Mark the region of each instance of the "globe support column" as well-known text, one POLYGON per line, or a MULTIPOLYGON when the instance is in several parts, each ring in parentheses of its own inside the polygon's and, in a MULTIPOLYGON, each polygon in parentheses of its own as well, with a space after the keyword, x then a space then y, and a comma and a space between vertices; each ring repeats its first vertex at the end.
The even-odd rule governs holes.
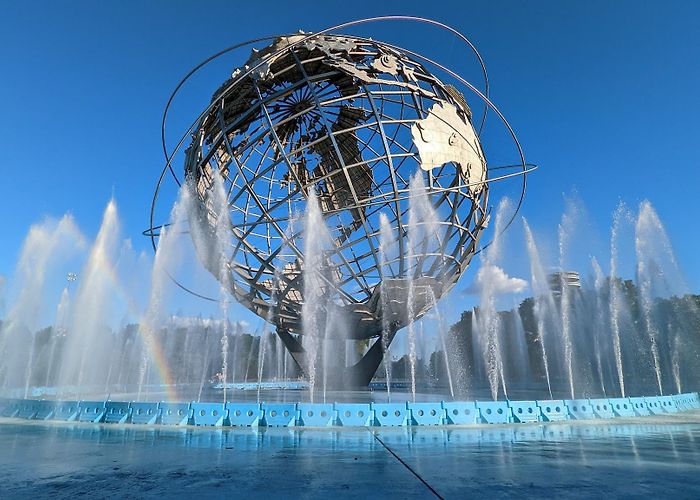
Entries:
MULTIPOLYGON (((357 363, 329 373, 330 379, 326 382, 332 387, 338 389, 367 387, 375 374, 386 352, 397 332, 396 327, 392 326, 389 331, 385 342, 380 336, 357 363)), ((295 362, 308 378, 310 361, 308 354, 299 341, 285 328, 277 327, 276 332, 295 362)))

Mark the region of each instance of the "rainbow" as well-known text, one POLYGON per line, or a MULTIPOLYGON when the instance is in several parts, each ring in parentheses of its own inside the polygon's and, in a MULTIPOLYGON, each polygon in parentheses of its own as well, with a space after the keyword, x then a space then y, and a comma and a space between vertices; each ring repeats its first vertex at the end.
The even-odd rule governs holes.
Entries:
MULTIPOLYGON (((139 324, 138 333, 146 350, 150 359, 155 367, 159 384, 164 387, 166 396, 165 397, 167 402, 174 402, 178 401, 178 397, 173 378, 167 362, 163 348, 159 339, 147 325, 140 319, 139 324)), ((118 294, 124 301, 128 312, 133 318, 142 318, 143 314, 142 310, 125 288, 119 279, 115 269, 105 258, 101 267, 105 272, 110 284, 118 294)))

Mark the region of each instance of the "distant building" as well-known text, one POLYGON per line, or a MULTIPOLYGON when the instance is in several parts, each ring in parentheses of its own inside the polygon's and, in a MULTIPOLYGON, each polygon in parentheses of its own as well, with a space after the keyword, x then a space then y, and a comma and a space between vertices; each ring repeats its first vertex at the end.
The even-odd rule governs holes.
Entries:
POLYGON ((548 275, 548 283, 551 290, 554 295, 560 295, 565 287, 572 289, 579 289, 581 286, 579 273, 574 271, 558 271, 560 272, 555 272, 548 275))

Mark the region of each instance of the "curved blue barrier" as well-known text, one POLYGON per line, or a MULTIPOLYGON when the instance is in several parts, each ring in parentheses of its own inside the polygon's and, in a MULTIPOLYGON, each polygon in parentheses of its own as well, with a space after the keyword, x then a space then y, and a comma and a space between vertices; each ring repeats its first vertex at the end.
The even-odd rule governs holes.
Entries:
POLYGON ((689 397, 689 401, 691 408, 696 409, 700 409, 700 395, 697 394, 699 393, 689 393, 691 394, 686 394, 684 395, 689 397))
POLYGON ((629 399, 636 416, 646 416, 651 415, 648 405, 644 397, 630 397, 629 399))
POLYGON ((374 425, 381 426, 406 426, 408 423, 408 417, 409 413, 406 404, 396 403, 371 403, 371 408, 374 413, 374 425))
POLYGON ((33 419, 38 412, 38 408, 37 401, 25 400, 19 404, 19 410, 16 415, 17 418, 33 419))
POLYGON ((659 396, 658 399, 661 403, 664 410, 668 413, 677 413, 678 409, 676 405, 676 402, 673 396, 659 396))
MULTIPOLYGON (((361 427, 440 426, 517 423, 522 424, 553 421, 627 418, 669 414, 700 409, 700 397, 696 392, 668 396, 526 401, 446 401, 431 403, 272 403, 204 403, 96 401, 73 401, 21 399, 0 399, 0 417, 113 424, 146 424, 256 427, 260 426, 281 427, 301 426, 306 427, 357 426, 361 427)), ((528 438, 535 430, 513 431, 513 440, 528 438)), ((489 441, 491 434, 500 436, 504 432, 493 430, 483 439, 489 441)), ((543 435, 545 439, 551 434, 543 435)))
POLYGON ((5 400, 5 401, 1 408, 0 416, 10 418, 15 417, 19 414, 21 404, 25 400, 17 399, 12 400, 5 400))
POLYGON ((297 407, 299 414, 299 425, 303 426, 318 427, 325 427, 332 426, 335 420, 335 411, 332 404, 298 403, 297 407))
POLYGON ((568 410, 570 419, 577 420, 588 420, 595 419, 596 417, 589 399, 576 399, 572 400, 563 400, 568 410))
POLYGON ((647 407, 651 415, 662 415, 667 413, 663 407, 663 403, 659 397, 644 397, 647 407))
POLYGON ((442 405, 445 410, 446 420, 446 424, 459 425, 464 425, 480 423, 481 421, 480 414, 475 402, 442 402, 442 405))
POLYGON ((508 401, 508 404, 511 409, 512 416, 515 423, 528 423, 540 421, 540 412, 535 400, 531 401, 508 401))
POLYGON ((161 416, 161 411, 159 403, 145 402, 130 402, 131 414, 131 423, 136 424, 152 425, 158 423, 161 416))
POLYGON ((477 401, 476 406, 480 413, 482 423, 494 424, 505 423, 511 423, 511 411, 507 401, 477 401))
POLYGON ((131 416, 131 407, 129 402, 119 402, 107 401, 105 404, 105 412, 104 423, 127 423, 131 416))
POLYGON ((194 426, 222 426, 227 418, 227 411, 223 403, 206 403, 192 402, 190 406, 194 426))
POLYGON ((546 422, 567 420, 569 417, 569 412, 568 408, 563 400, 538 400, 537 404, 540 410, 542 416, 542 420, 546 422))
POLYGON ((78 420, 77 419, 79 412, 79 403, 76 401, 57 401, 54 411, 49 420, 70 421, 78 420))
POLYGON ((588 399, 591 405, 596 416, 597 417, 603 419, 610 419, 615 417, 613 412, 611 402, 607 399, 588 399))
POLYGON ((32 418, 36 420, 46 420, 50 419, 53 415, 55 411, 57 403, 56 401, 48 400, 36 400, 37 406, 37 410, 32 418))
POLYGON ((165 425, 188 425, 191 416, 190 403, 171 403, 161 402, 159 405, 161 413, 161 423, 165 425))
POLYGON ((239 427, 249 427, 258 426, 263 417, 263 411, 259 403, 238 403, 226 402, 226 408, 228 411, 229 421, 229 425, 239 427))
POLYGON ((102 401, 80 401, 79 406, 78 421, 83 422, 99 423, 103 421, 106 412, 105 407, 106 402, 102 401))
POLYGON ((336 411, 338 425, 343 426, 360 426, 364 427, 369 426, 373 423, 374 418, 370 404, 356 403, 334 403, 334 408, 336 411))
POLYGON ((435 425, 441 425, 444 423, 445 415, 445 411, 440 402, 432 403, 414 403, 410 402, 406 404, 410 414, 410 425, 430 426, 435 425))
POLYGON ((635 417, 635 412, 632 403, 628 398, 614 398, 609 400, 615 417, 635 417))
POLYGON ((263 411, 263 419, 266 426, 271 427, 288 427, 296 425, 297 413, 296 404, 289 403, 285 404, 269 404, 263 403, 262 405, 263 411))

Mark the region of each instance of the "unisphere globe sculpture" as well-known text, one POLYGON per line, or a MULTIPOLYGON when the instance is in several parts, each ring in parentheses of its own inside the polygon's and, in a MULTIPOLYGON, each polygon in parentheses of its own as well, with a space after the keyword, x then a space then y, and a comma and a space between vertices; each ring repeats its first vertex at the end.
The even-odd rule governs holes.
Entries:
POLYGON ((442 82, 412 52, 370 39, 335 34, 301 34, 276 38, 270 45, 253 53, 214 94, 210 105, 194 126, 185 156, 185 177, 197 205, 197 215, 189 221, 219 244, 199 245, 198 254, 207 269, 221 281, 241 304, 275 325, 288 350, 305 371, 310 363, 296 334, 363 339, 380 338, 360 362, 339 378, 356 385, 367 385, 397 330, 422 316, 442 296, 451 289, 468 266, 488 220, 489 171, 466 97, 454 86, 442 82), (324 322, 341 319, 346 328, 308 327, 309 302, 321 300, 324 322), (312 239, 328 240, 312 261, 307 255, 312 239))

